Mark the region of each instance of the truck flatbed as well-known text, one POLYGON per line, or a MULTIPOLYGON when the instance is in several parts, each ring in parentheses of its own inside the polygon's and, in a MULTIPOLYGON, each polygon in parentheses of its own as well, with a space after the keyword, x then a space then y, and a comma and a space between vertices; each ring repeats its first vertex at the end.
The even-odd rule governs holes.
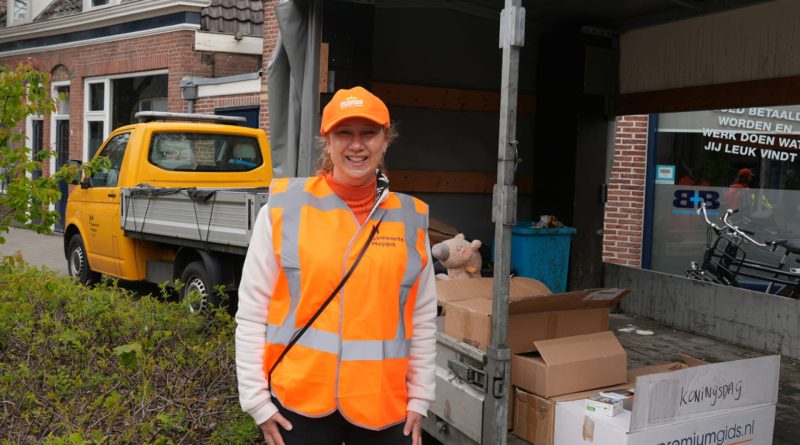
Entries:
POLYGON ((268 200, 268 188, 250 188, 246 189, 182 187, 156 187, 141 185, 122 189, 121 224, 126 236, 154 241, 180 242, 189 246, 222 252, 244 254, 251 238, 253 225, 259 210, 268 200))

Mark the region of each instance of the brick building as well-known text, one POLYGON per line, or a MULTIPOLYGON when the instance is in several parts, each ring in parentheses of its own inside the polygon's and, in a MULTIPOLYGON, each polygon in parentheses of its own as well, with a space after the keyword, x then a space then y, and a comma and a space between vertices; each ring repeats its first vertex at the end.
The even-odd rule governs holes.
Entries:
POLYGON ((646 169, 648 116, 642 116, 623 116, 618 119, 614 142, 613 159, 609 178, 603 230, 603 261, 637 267, 641 265, 642 255, 646 169))
POLYGON ((56 114, 28 119, 25 130, 35 149, 50 146, 58 153, 58 161, 51 163, 50 170, 69 159, 87 160, 96 152, 106 135, 116 127, 133 122, 135 113, 144 110, 182 112, 195 105, 195 109, 233 114, 249 113, 255 116, 254 126, 258 125, 262 57, 263 3, 255 0, 180 0, 0 0, 0 64, 12 67, 23 61, 32 61, 38 68, 51 74, 53 95, 59 98, 56 114), (196 103, 190 103, 182 98, 182 84, 198 84, 196 103))
MULTIPOLYGON (((770 42, 768 23, 775 22, 789 34, 795 27, 779 18, 798 16, 798 6, 790 1, 744 2, 736 7, 715 7, 702 12, 666 1, 617 9, 602 1, 601 16, 589 18, 590 0, 562 6, 529 8, 547 26, 530 28, 520 67, 519 176, 519 219, 526 220, 550 213, 579 229, 573 244, 581 254, 572 258, 574 275, 592 277, 574 285, 597 285, 602 274, 598 260, 639 267, 670 255, 668 241, 659 238, 657 202, 672 202, 659 196, 654 176, 655 165, 672 166, 677 180, 702 172, 706 166, 696 153, 703 144, 689 141, 701 128, 678 134, 654 113, 691 112, 732 107, 798 103, 791 92, 796 71, 789 46, 777 46, 771 64, 758 64, 731 50, 734 44, 753 50, 770 42), (722 38, 710 32, 721 23, 744 23, 749 34, 722 38), (717 51, 699 50, 686 37, 691 31, 705 37, 717 51), (674 64, 647 52, 645 43, 658 47, 674 64), (680 62, 694 64, 685 74, 675 68, 680 62)), ((0 64, 11 65, 29 58, 53 75, 55 93, 69 93, 55 115, 29 121, 26 130, 33 141, 53 146, 63 158, 87 159, 107 132, 130 119, 137 109, 160 109, 244 115, 251 125, 269 130, 267 68, 278 41, 277 0, 0 0, 0 64), (139 96, 121 101, 114 98, 113 91, 138 91, 139 96), (181 87, 197 87, 197 100, 183 100, 181 87)), ((434 215, 477 239, 491 240, 491 180, 496 159, 499 53, 491 41, 496 38, 499 2, 446 3, 356 2, 329 0, 321 3, 320 106, 334 89, 362 83, 385 98, 400 123, 401 138, 387 156, 388 168, 397 172, 394 188, 419 194, 431 203, 434 215), (442 25, 447 27, 446 39, 439 38, 442 25), (452 161, 451 145, 461 154, 452 161)), ((716 171, 715 187, 725 188, 742 167, 761 171, 762 189, 794 187, 793 168, 772 169, 779 179, 772 180, 761 167, 731 159, 727 171, 716 171)), ((701 247, 695 239, 682 246, 688 256, 701 247)), ((667 229, 681 235, 683 221, 667 229)))

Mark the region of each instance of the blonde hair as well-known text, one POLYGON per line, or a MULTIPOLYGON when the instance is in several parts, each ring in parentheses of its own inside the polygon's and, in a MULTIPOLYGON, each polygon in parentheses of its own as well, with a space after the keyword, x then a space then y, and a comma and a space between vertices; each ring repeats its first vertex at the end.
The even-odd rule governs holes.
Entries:
MULTIPOLYGON (((317 161, 317 175, 323 175, 332 172, 334 166, 330 154, 327 149, 328 141, 327 136, 316 136, 314 144, 315 148, 321 151, 317 161)), ((388 129, 384 127, 384 135, 388 140, 389 146, 399 135, 399 134, 394 123, 391 123, 388 129)), ((384 159, 381 159, 379 165, 379 169, 385 173, 386 169, 384 163, 384 159)))

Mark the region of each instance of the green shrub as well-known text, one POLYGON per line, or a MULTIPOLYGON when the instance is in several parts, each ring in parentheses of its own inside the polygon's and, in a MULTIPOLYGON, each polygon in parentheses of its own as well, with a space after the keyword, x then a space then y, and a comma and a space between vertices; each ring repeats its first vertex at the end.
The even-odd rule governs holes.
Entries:
POLYGON ((235 376, 234 345, 234 320, 223 310, 215 310, 208 317, 192 316, 180 304, 149 296, 139 297, 109 281, 92 288, 80 286, 69 278, 44 269, 36 269, 8 257, 0 265, 0 444, 30 443, 59 444, 131 443, 174 444, 220 443, 229 444, 258 442, 260 436, 253 422, 239 410, 235 376))

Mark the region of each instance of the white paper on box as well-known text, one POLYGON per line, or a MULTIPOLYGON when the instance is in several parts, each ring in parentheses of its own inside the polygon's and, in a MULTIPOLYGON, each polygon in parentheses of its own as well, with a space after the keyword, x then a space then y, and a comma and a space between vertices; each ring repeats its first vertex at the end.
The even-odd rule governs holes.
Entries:
POLYGON ((771 445, 773 439, 775 415, 775 405, 764 405, 762 406, 699 419, 683 423, 636 432, 631 434, 628 445, 698 445, 702 444, 711 445, 721 444, 730 445, 738 444, 743 445, 771 445))
POLYGON ((623 399, 605 397, 601 394, 590 397, 585 400, 585 410, 586 412, 599 414, 607 416, 615 416, 622 412, 623 399))
POLYGON ((775 405, 764 405, 691 420, 676 424, 666 425, 635 432, 629 432, 630 414, 627 410, 615 417, 610 417, 583 413, 582 401, 559 402, 556 406, 554 445, 579 445, 583 444, 600 445, 710 445, 724 444, 771 445, 774 429, 775 405))
POLYGON ((656 426, 671 424, 699 417, 703 417, 777 402, 780 356, 775 355, 756 358, 697 366, 671 372, 642 376, 637 379, 635 392, 636 398, 633 408, 630 430, 637 431, 656 426))
POLYGON ((611 288, 601 289, 592 292, 582 299, 585 301, 589 301, 593 300, 606 301, 612 300, 616 298, 621 294, 627 291, 627 289, 611 288))

